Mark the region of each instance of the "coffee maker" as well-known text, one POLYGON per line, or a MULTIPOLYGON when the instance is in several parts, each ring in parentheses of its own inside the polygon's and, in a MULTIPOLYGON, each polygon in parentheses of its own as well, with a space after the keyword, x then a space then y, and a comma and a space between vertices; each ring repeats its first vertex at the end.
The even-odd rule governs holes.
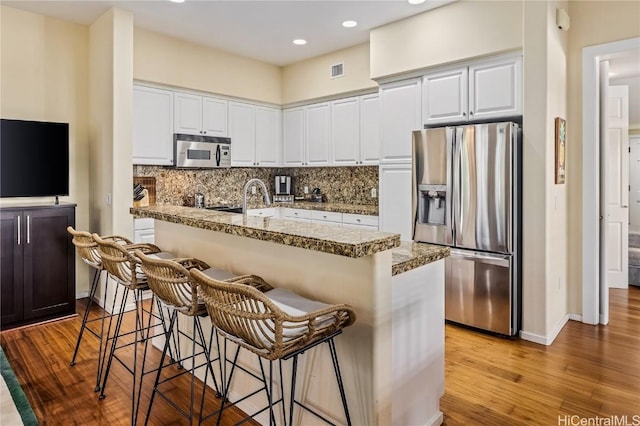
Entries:
POLYGON ((273 198, 274 202, 294 202, 294 196, 291 192, 292 185, 291 184, 292 180, 290 176, 283 175, 279 175, 275 177, 275 194, 273 198))

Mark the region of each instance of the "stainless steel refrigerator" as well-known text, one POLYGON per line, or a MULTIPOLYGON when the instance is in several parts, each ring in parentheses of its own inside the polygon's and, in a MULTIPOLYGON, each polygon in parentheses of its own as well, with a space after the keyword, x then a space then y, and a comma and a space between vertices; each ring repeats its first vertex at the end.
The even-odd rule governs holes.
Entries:
POLYGON ((515 335, 519 331, 521 274, 521 207, 521 140, 519 127, 516 123, 502 122, 427 129, 413 132, 413 204, 414 216, 413 237, 415 241, 451 246, 451 256, 446 259, 445 288, 445 317, 449 321, 509 336, 515 335))

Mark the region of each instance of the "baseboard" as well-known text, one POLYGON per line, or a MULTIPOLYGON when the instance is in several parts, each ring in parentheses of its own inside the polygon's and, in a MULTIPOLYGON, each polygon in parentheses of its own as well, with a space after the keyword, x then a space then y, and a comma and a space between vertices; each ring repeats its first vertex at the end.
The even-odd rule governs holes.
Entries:
POLYGON ((426 424, 430 426, 438 426, 442 424, 444 419, 442 411, 438 411, 433 417, 428 420, 426 424))
POLYGON ((572 314, 567 314, 556 324, 549 336, 544 336, 531 333, 524 331, 520 331, 520 337, 521 339, 529 341, 546 346, 551 345, 561 331, 569 320, 572 314))
POLYGON ((80 292, 75 294, 77 295, 75 296, 76 300, 89 297, 89 292, 80 292))
POLYGON ((599 316, 599 324, 606 325, 608 324, 608 318, 607 321, 605 321, 605 317, 601 314, 599 316))
POLYGON ((578 314, 569 314, 569 319, 575 321, 582 322, 583 318, 582 315, 578 314))

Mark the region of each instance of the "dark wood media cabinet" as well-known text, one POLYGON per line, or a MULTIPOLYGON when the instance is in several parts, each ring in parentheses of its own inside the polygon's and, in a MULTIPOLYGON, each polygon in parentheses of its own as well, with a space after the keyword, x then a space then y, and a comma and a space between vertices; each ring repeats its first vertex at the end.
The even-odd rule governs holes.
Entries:
POLYGON ((75 204, 45 205, 32 205, 8 206, 0 207, 0 329, 6 329, 70 315, 75 313, 75 249, 66 228, 75 225, 75 204))

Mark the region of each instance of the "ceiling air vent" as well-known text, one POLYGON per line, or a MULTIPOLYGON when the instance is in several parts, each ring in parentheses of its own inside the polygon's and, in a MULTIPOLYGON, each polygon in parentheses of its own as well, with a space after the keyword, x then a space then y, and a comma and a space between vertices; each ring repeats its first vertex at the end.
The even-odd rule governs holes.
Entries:
POLYGON ((331 66, 331 78, 338 78, 344 76, 344 63, 340 63, 331 66))

